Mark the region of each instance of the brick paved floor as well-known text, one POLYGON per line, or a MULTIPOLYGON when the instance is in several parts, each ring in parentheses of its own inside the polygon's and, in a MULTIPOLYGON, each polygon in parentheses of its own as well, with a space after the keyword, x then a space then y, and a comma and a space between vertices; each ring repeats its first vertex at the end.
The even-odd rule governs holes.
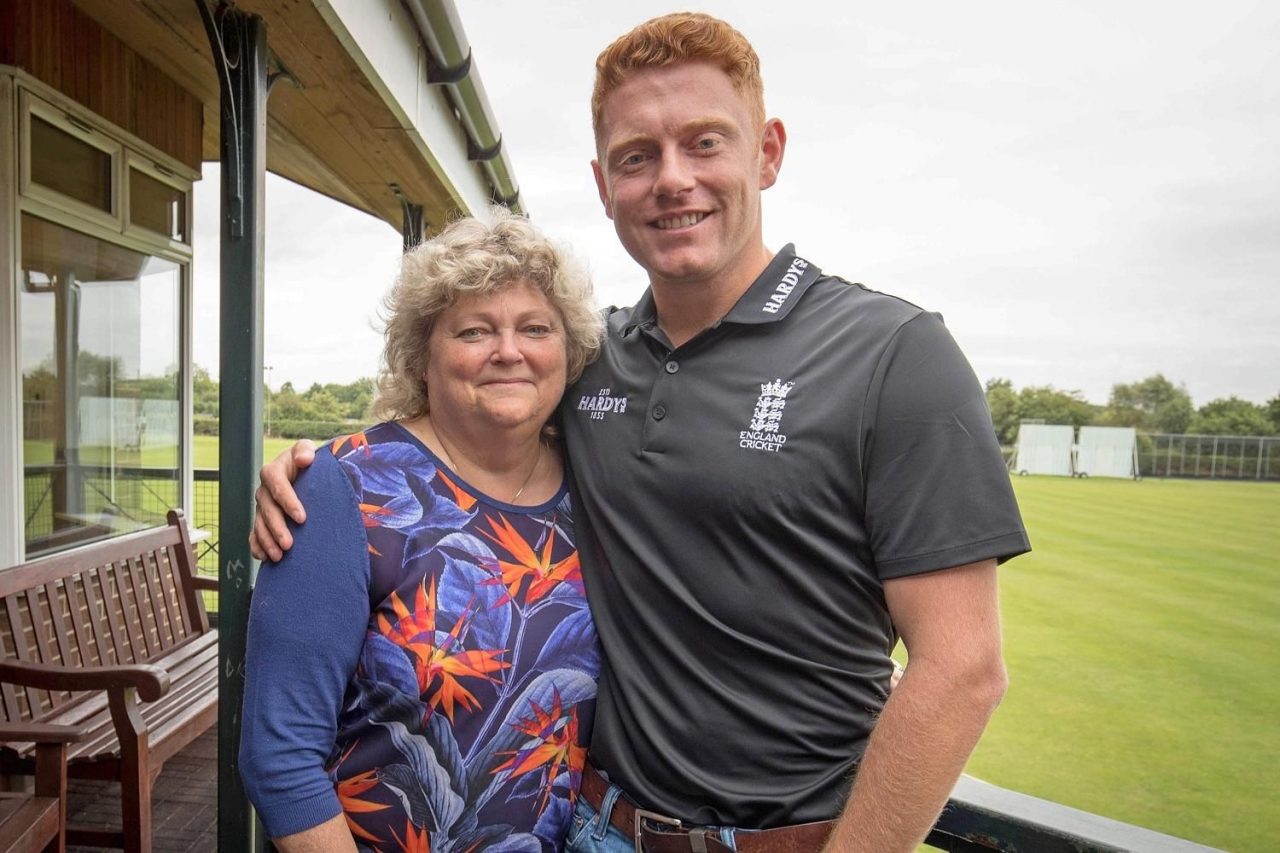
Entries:
MULTIPOLYGON (((217 846, 217 734, 216 726, 166 762, 153 788, 153 853, 215 853, 217 846)), ((69 784, 68 815, 73 824, 120 826, 119 785, 91 780, 72 780, 69 784)), ((87 853, 101 848, 68 847, 68 853, 87 853)))

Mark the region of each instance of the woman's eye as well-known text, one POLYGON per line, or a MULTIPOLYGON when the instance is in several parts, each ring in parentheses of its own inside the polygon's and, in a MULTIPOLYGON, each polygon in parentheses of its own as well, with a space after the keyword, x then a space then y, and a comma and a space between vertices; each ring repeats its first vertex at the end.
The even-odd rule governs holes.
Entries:
POLYGON ((549 325, 533 324, 525 328, 525 333, 532 337, 544 337, 550 334, 552 330, 549 325))
POLYGON ((458 333, 458 338, 465 340, 478 340, 484 336, 484 332, 481 328, 471 328, 465 329, 458 333))

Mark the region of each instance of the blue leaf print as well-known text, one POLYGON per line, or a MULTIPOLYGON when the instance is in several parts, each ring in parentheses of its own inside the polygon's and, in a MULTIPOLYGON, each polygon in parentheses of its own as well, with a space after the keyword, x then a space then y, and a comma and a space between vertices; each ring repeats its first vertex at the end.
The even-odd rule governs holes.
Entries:
POLYGON ((360 465, 355 461, 349 461, 350 450, 338 459, 342 469, 348 478, 356 495, 360 495, 364 494, 363 478, 360 465))
POLYGON ((586 673, 598 673, 600 652, 590 613, 583 607, 560 622, 556 627, 541 650, 534 668, 539 670, 551 667, 580 670, 586 673))
POLYGON ((430 480, 422 478, 411 472, 406 479, 413 493, 422 504, 424 524, 437 529, 455 530, 463 529, 475 514, 463 510, 451 499, 434 491, 430 485, 430 480))
POLYGON ((585 700, 594 699, 597 691, 596 679, 591 675, 571 669, 557 669, 543 674, 533 681, 509 706, 505 717, 498 731, 468 763, 470 790, 481 792, 474 802, 483 803, 493 796, 508 777, 508 773, 491 774, 490 769, 502 763, 502 756, 517 749, 530 738, 516 727, 528 716, 530 704, 536 704, 545 711, 553 706, 557 693, 564 711, 585 700))
MULTIPOLYGON (((418 804, 420 808, 428 808, 436 826, 445 829, 450 828, 466 808, 465 791, 459 792, 452 787, 453 782, 447 769, 442 767, 426 737, 412 734, 401 723, 393 721, 384 723, 374 720, 376 724, 386 728, 397 751, 406 758, 408 775, 421 790, 423 802, 418 804)), ((397 793, 404 797, 407 806, 411 806, 418 802, 409 793, 397 789, 397 793)), ((419 826, 426 825, 416 817, 427 818, 423 812, 416 813, 409 811, 411 818, 419 826)))
POLYGON ((388 686, 379 684, 370 686, 365 692, 367 697, 363 705, 370 724, 383 724, 394 721, 410 729, 415 729, 420 726, 429 709, 417 693, 416 683, 412 693, 406 693, 388 686))
POLYGON ((457 850, 466 853, 482 850, 487 851, 506 849, 503 845, 511 835, 512 827, 506 824, 496 824, 483 827, 474 826, 469 831, 456 833, 454 838, 448 840, 441 846, 437 847, 437 838, 432 839, 432 850, 441 853, 452 853, 457 850))
POLYGON ((395 496, 386 503, 375 509, 365 509, 364 514, 375 526, 394 529, 399 529, 417 524, 422 516, 422 506, 411 492, 395 496))
POLYGON ((473 614, 470 623, 470 636, 467 643, 469 648, 505 649, 509 647, 512 618, 511 606, 497 604, 505 595, 505 588, 499 583, 492 582, 494 576, 484 569, 465 561, 446 556, 437 595, 439 610, 455 619, 468 609, 473 614))
POLYGON ((540 853, 543 849, 542 843, 536 836, 525 833, 514 833, 503 841, 491 844, 483 848, 489 853, 540 853))
POLYGON ((465 524, 469 523, 474 514, 465 514, 446 498, 427 491, 423 495, 423 510, 424 524, 410 532, 405 548, 404 562, 408 562, 443 546, 445 541, 458 536, 478 541, 475 537, 459 532, 465 524))
POLYGON ((375 769, 376 776, 381 783, 396 794, 401 801, 405 811, 414 826, 420 829, 425 828, 434 833, 440 828, 431 804, 423 787, 423 783, 407 765, 396 764, 375 769))
POLYGON ((533 832, 540 838, 548 839, 557 849, 563 842, 566 831, 572 818, 573 807, 570 800, 566 798, 553 798, 539 817, 533 832))
POLYGON ((360 461, 364 490, 388 496, 410 492, 405 478, 412 472, 427 482, 435 476, 435 467, 419 448, 405 442, 385 442, 369 444, 370 456, 360 461))
POLYGON ((469 562, 482 567, 496 566, 497 559, 491 547, 479 537, 463 530, 448 531, 449 532, 433 544, 434 548, 461 558, 469 562))
POLYGON ((466 791, 466 770, 464 761, 457 743, 452 726, 443 714, 434 714, 427 720, 425 733, 431 742, 438 761, 449 774, 453 789, 462 791, 466 791))
POLYGON ((414 667, 404 649, 377 632, 369 631, 366 636, 359 663, 359 671, 369 679, 415 697, 419 695, 418 683, 414 667))

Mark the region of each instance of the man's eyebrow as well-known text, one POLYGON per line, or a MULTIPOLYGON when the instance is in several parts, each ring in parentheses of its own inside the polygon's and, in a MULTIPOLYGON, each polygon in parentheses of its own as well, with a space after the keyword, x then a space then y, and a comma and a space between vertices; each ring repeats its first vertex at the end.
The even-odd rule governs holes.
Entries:
POLYGON ((647 144, 652 141, 652 136, 645 134, 633 134, 614 142, 606 149, 605 154, 606 160, 612 160, 620 151, 647 144))
MULTIPOLYGON (((692 120, 681 126, 678 130, 679 136, 690 136, 710 131, 722 133, 727 136, 735 136, 740 134, 737 124, 728 118, 711 116, 692 120)), ((642 146, 652 143, 654 137, 650 134, 638 133, 623 138, 612 143, 605 152, 606 159, 612 160, 621 151, 638 146, 642 146)))
POLYGON ((689 122, 681 128, 682 135, 689 135, 712 131, 721 133, 728 136, 738 135, 739 131, 736 123, 726 118, 712 117, 706 117, 689 122))

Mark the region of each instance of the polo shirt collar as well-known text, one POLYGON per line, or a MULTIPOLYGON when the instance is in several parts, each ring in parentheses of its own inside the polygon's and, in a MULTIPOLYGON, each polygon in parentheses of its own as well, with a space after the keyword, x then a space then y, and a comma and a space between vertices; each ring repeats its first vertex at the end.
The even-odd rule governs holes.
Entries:
POLYGON ((650 286, 643 293, 632 309, 628 320, 623 329, 624 333, 628 333, 639 327, 656 327, 656 304, 650 286))
POLYGON ((744 324, 761 324, 783 320, 801 299, 804 293, 821 275, 821 269, 797 255, 793 244, 786 244, 724 318, 725 322, 744 324))
MULTIPOLYGON (((804 293, 821 275, 821 269, 795 254, 794 244, 786 244, 724 318, 723 322, 743 324, 761 324, 783 320, 801 299, 804 293)), ((638 327, 656 327, 656 306, 651 289, 647 288, 634 307, 624 330, 628 332, 638 327)))

